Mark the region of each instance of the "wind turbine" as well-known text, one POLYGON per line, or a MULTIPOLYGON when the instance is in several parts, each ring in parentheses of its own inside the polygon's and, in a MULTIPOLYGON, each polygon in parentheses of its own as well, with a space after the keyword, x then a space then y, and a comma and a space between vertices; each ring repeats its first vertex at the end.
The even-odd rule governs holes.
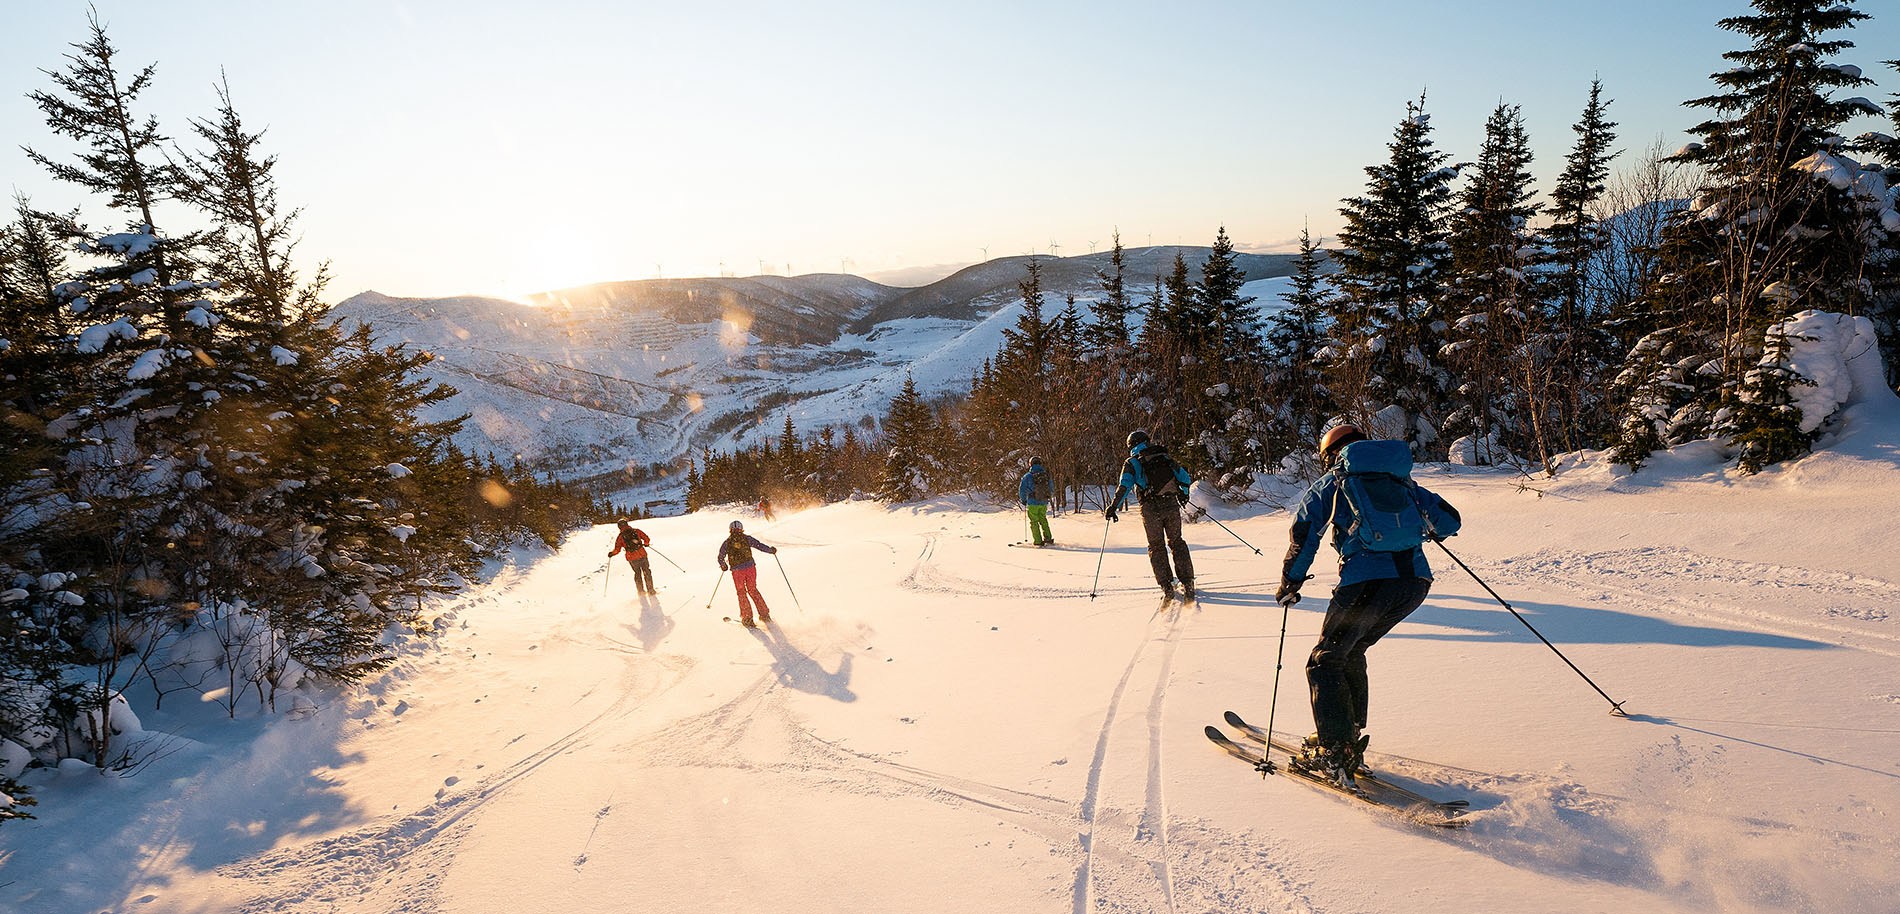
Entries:
POLYGON ((1059 256, 1060 244, 1052 237, 1049 246, 1052 256, 1059 256))
POLYGON ((984 262, 986 262, 990 259, 988 254, 989 246, 987 245, 983 245, 978 247, 982 253, 984 262))
POLYGON ((1096 252, 1096 249, 1099 243, 1098 241, 1092 240, 1088 242, 1091 255, 1096 252))

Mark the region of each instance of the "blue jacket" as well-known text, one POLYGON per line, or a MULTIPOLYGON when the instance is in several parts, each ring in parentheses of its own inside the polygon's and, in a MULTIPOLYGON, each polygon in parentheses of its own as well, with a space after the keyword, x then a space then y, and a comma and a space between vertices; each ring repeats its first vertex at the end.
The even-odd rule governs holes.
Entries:
MULTIPOLYGON (((1046 467, 1036 466, 1030 469, 1022 478, 1019 484, 1019 500, 1026 505, 1036 505, 1045 506, 1049 504, 1049 498, 1035 498, 1034 493, 1034 479, 1038 474, 1047 475, 1046 467)), ((1051 482, 1051 491, 1053 486, 1051 482)))
MULTIPOLYGON (((1152 446, 1148 442, 1135 446, 1131 451, 1131 456, 1125 461, 1117 490, 1112 506, 1117 512, 1123 507, 1128 493, 1133 489, 1148 490, 1151 485, 1138 459, 1140 455, 1152 446)), ((1192 483, 1192 478, 1177 463, 1175 469, 1176 480, 1184 493, 1188 490, 1192 483)))
MULTIPOLYGON (((1312 485, 1303 498, 1290 530, 1290 545, 1283 568, 1282 581, 1295 584, 1304 581, 1315 558, 1327 525, 1332 527, 1334 548, 1340 553, 1340 586, 1371 580, 1407 577, 1432 578, 1431 570, 1423 548, 1394 552, 1379 552, 1365 548, 1358 538, 1346 532, 1352 521, 1352 510, 1341 493, 1337 476, 1330 472, 1312 485), (1409 573, 1399 565, 1407 554, 1412 559, 1409 573)), ((1435 494, 1421 486, 1416 489, 1420 506, 1438 536, 1454 535, 1462 524, 1458 512, 1435 494)))

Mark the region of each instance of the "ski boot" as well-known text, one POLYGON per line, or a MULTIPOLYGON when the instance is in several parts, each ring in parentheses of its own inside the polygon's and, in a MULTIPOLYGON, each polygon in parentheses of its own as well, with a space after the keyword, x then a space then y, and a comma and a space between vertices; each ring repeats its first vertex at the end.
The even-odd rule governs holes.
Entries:
POLYGON ((1361 773, 1366 773, 1362 763, 1363 751, 1369 739, 1363 736, 1351 743, 1330 746, 1322 745, 1316 733, 1302 740, 1301 751, 1290 760, 1290 766, 1296 770, 1333 783, 1341 788, 1356 793, 1361 791, 1356 778, 1361 773))

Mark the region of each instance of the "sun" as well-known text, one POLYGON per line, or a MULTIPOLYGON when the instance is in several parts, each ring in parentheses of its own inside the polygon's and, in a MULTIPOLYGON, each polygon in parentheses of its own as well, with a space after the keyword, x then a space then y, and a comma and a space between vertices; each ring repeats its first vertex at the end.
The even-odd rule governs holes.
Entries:
POLYGON ((487 293, 494 297, 530 304, 539 304, 531 297, 542 293, 592 284, 639 278, 617 264, 617 260, 597 239, 571 236, 551 230, 545 230, 504 245, 494 269, 495 279, 487 293))

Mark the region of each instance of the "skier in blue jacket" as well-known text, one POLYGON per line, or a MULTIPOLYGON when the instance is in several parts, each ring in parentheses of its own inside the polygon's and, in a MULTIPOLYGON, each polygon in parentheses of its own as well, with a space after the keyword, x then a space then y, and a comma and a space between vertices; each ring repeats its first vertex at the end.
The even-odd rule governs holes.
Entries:
POLYGON ((1039 547, 1053 545, 1053 539, 1047 519, 1047 511, 1052 495, 1053 485, 1051 476, 1043 464, 1042 457, 1031 457, 1030 468, 1019 482, 1019 502, 1025 506, 1028 515, 1032 544, 1039 547))
POLYGON ((1105 513, 1109 521, 1116 521, 1129 492, 1135 492, 1140 505, 1152 569, 1159 586, 1171 597, 1174 593, 1174 580, 1178 575, 1185 600, 1195 600, 1194 573, 1190 552, 1182 534, 1182 507, 1188 503, 1191 478, 1168 454, 1165 447, 1152 443, 1147 432, 1138 429, 1126 438, 1131 454, 1124 464, 1118 488, 1105 513), (1168 563, 1171 554, 1174 568, 1168 563))
POLYGON ((1367 744, 1368 696, 1367 650, 1423 603, 1433 579, 1422 544, 1391 551, 1374 548, 1357 533, 1360 523, 1344 482, 1357 473, 1403 480, 1425 525, 1425 539, 1454 535, 1462 524, 1458 512, 1434 493, 1410 483, 1410 453, 1402 442, 1371 441, 1353 425, 1338 425, 1323 435, 1320 451, 1329 472, 1310 486, 1295 516, 1276 599, 1287 607, 1295 604, 1328 527, 1340 559, 1340 578, 1326 611, 1319 640, 1306 665, 1317 735, 1309 739, 1310 757, 1294 761, 1350 783, 1367 744))

